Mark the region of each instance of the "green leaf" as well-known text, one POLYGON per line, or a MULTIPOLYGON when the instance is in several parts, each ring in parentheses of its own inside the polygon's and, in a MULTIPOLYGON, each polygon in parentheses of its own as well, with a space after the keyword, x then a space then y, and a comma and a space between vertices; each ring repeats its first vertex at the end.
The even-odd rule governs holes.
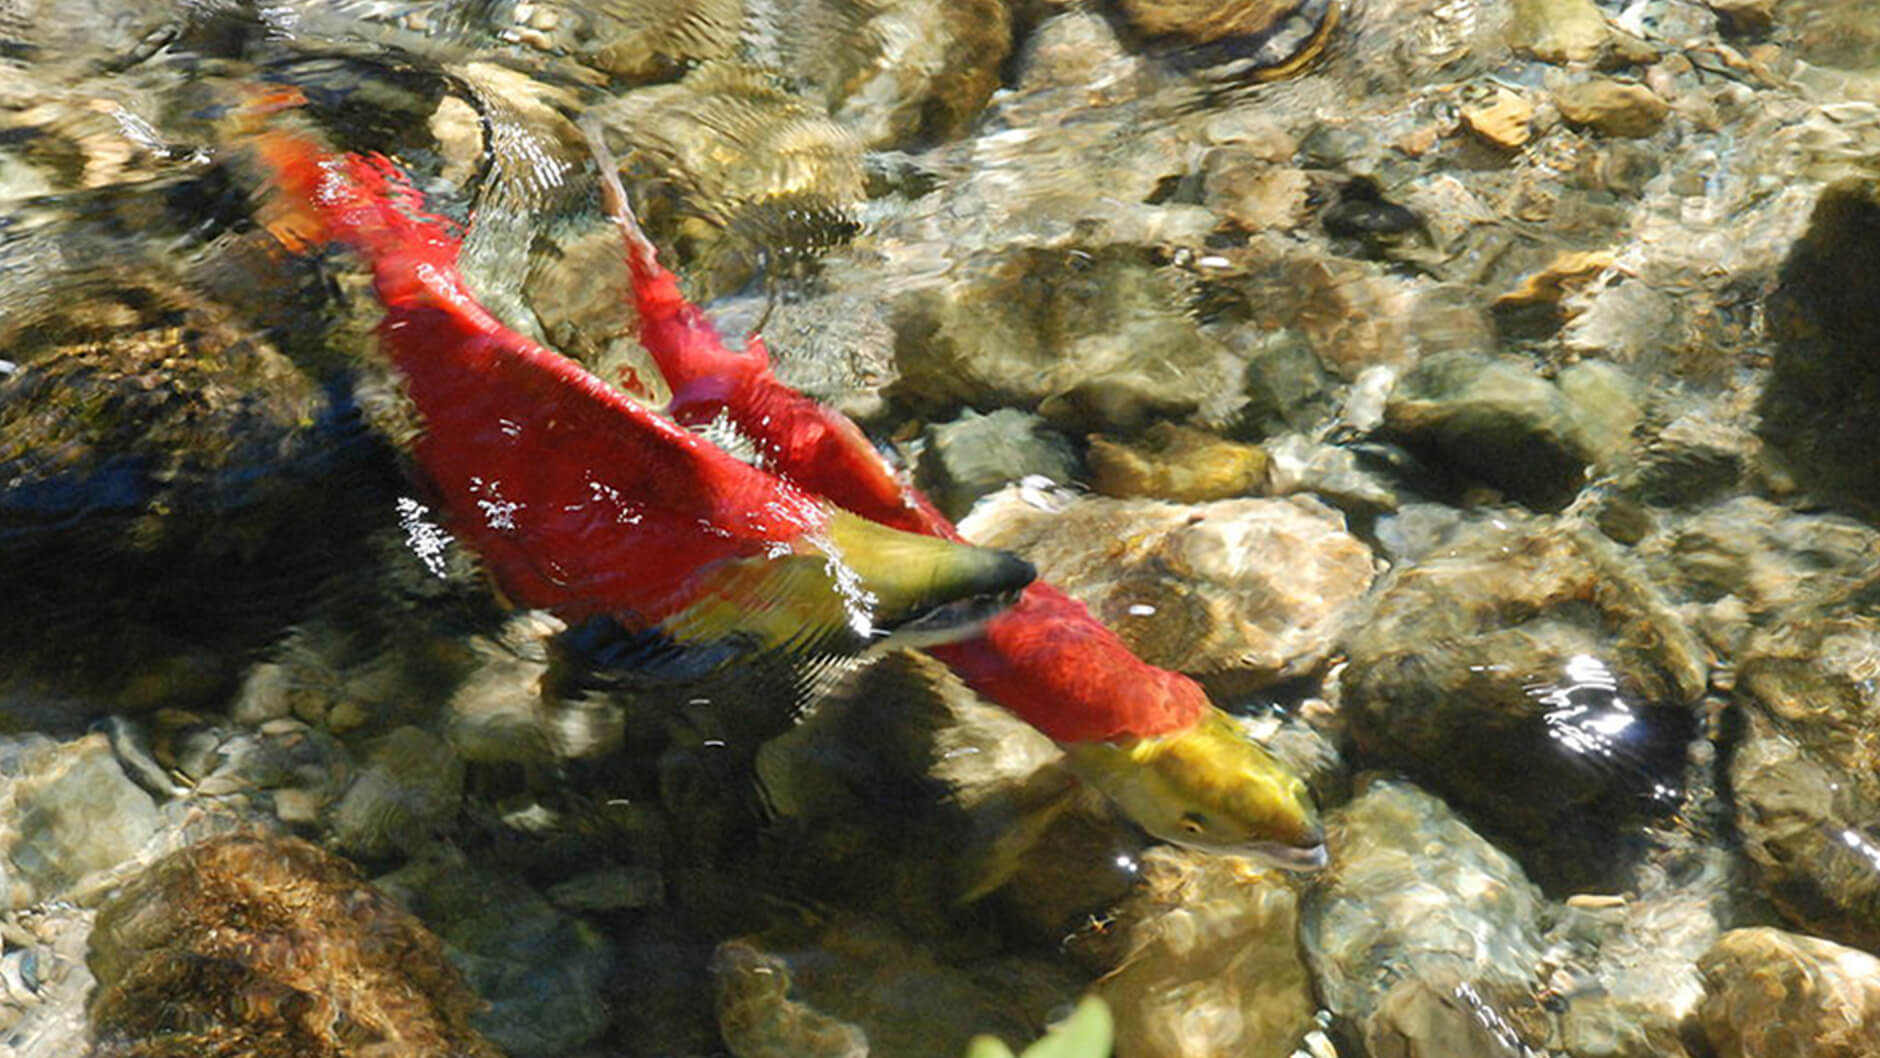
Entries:
MULTIPOLYGON (((1069 1017, 1053 1027, 1039 1040, 1023 1052, 1022 1058, 1107 1058, 1111 1054, 1113 1020, 1107 1004, 1095 995, 1085 997, 1069 1017)), ((965 1058, 1013 1058, 1013 1053, 1002 1041, 990 1036, 979 1036, 970 1041, 965 1058)))

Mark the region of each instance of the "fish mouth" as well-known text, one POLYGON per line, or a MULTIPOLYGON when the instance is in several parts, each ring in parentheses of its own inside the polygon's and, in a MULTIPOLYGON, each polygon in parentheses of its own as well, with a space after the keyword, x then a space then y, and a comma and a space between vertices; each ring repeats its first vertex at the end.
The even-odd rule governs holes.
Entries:
POLYGON ((882 630, 886 637, 878 643, 879 648, 922 648, 972 638, 981 634, 988 622, 1015 604, 1023 591, 1022 586, 956 600, 928 609, 911 619, 882 630))
POLYGON ((1260 862, 1267 865, 1298 873, 1310 873, 1324 868, 1329 862, 1329 853, 1326 845, 1322 843, 1309 846, 1297 846, 1276 842, 1255 842, 1217 850, 1260 862))

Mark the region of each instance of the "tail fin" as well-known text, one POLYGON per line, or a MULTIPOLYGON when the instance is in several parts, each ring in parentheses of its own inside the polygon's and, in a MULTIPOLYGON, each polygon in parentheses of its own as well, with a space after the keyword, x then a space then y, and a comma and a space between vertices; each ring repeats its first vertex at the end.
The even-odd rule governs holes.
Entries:
POLYGON ((421 197, 397 165, 383 156, 336 153, 326 148, 310 133, 284 126, 275 115, 300 103, 299 94, 290 89, 275 92, 256 90, 230 114, 236 141, 245 146, 248 158, 258 167, 262 189, 258 211, 265 228, 293 253, 319 246, 336 242, 359 252, 372 267, 379 296, 388 306, 408 304, 422 295, 420 277, 436 269, 455 270, 462 237, 451 221, 424 210, 421 197))

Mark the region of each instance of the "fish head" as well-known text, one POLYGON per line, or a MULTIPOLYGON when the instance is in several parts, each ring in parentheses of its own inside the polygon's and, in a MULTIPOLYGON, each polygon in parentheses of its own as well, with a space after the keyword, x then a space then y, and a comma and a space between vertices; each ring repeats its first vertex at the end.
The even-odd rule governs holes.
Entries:
POLYGON ((1116 804, 1125 815, 1155 838, 1199 850, 1247 857, 1291 870, 1310 871, 1326 865, 1327 855, 1317 807, 1305 783, 1261 745, 1239 730, 1227 715, 1210 708, 1198 723, 1180 731, 1123 741, 1065 744, 1065 752, 1077 773, 1116 804))

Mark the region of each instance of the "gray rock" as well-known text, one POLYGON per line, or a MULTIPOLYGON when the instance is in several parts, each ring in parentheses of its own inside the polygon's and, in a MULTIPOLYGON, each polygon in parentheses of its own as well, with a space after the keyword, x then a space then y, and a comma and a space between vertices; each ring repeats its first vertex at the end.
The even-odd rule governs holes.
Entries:
POLYGON ((609 1025, 608 985, 616 955, 609 941, 583 921, 559 911, 522 880, 444 855, 420 861, 374 880, 435 930, 445 945, 445 953, 488 1006, 472 1016, 474 1026, 514 1058, 552 1058, 573 1052, 595 1041, 609 1025))
POLYGON ((1551 383, 1520 362, 1453 354, 1429 358, 1403 376, 1385 411, 1388 430, 1411 446, 1425 449, 1466 476, 1484 481, 1526 505, 1543 510, 1563 507, 1579 491, 1593 455, 1583 437, 1568 399, 1551 383))
POLYGON ((92 879, 136 857, 157 833, 159 818, 152 796, 132 782, 118 765, 106 736, 94 733, 64 745, 34 739, 0 771, 0 870, 6 908, 16 908, 65 896, 86 887, 92 879))
POLYGON ((1079 476, 1079 463, 1069 440, 1033 414, 1008 408, 982 415, 968 408, 954 421, 928 426, 915 476, 918 483, 951 519, 960 519, 980 497, 1027 477, 1038 476, 1067 485, 1079 476))
POLYGON ((1442 802, 1406 783, 1379 782, 1329 818, 1332 864, 1309 891, 1301 911, 1301 942, 1325 1006, 1369 1054, 1422 1058, 1512 1058, 1545 1041, 1546 1019, 1536 1000, 1535 972, 1542 959, 1542 897, 1514 862, 1459 821, 1442 802))

